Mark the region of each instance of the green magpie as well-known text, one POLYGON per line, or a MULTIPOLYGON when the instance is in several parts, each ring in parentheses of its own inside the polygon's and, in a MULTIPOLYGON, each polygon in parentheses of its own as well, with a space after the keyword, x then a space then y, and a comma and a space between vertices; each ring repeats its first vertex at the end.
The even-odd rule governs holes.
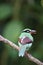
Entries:
POLYGON ((20 48, 19 52, 19 56, 22 56, 23 57, 26 51, 28 51, 31 46, 32 46, 33 38, 32 34, 35 34, 37 32, 34 30, 32 30, 28 28, 24 29, 19 37, 18 44, 20 48))

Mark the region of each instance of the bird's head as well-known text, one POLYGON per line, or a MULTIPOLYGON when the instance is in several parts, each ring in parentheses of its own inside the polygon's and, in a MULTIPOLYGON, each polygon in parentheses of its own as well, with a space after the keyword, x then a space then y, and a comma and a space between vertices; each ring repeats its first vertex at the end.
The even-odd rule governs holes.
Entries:
POLYGON ((32 30, 28 28, 26 29, 24 29, 23 32, 24 32, 32 34, 36 34, 36 30, 32 30))

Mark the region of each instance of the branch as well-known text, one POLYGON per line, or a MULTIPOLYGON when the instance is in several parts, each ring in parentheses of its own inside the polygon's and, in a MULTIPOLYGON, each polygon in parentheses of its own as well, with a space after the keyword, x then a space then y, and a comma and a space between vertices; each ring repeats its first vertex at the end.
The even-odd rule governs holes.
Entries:
MULTIPOLYGON (((19 51, 20 48, 14 43, 12 42, 0 35, 0 41, 1 41, 7 44, 13 48, 19 51)), ((25 55, 26 59, 27 58, 31 61, 32 61, 38 65, 43 65, 43 62, 42 62, 39 60, 35 58, 30 54, 26 52, 25 55)))

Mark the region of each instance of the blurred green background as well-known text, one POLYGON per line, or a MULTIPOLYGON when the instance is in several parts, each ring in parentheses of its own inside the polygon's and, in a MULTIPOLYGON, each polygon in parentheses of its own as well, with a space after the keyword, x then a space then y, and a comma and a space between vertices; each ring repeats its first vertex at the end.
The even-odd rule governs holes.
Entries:
MULTIPOLYGON (((24 28, 28 28, 35 29, 37 32, 37 34, 33 36, 34 38, 33 46, 30 48, 29 52, 35 57, 41 60, 42 62, 43 60, 43 0, 0 0, 0 34, 4 36, 6 38, 12 41, 12 42, 16 42, 14 43, 18 45, 18 38, 21 32, 24 28)), ((36 64, 23 57, 22 59, 22 57, 18 57, 18 51, 14 49, 13 49, 9 46, 5 44, 2 42, 0 42, 0 65, 36 65, 36 64)))

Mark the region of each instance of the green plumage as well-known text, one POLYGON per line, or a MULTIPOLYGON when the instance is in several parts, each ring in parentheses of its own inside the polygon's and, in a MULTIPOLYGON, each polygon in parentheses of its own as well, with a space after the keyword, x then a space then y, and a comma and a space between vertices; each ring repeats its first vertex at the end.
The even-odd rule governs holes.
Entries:
POLYGON ((33 30, 30 29, 24 29, 20 36, 19 36, 19 38, 21 40, 21 42, 18 41, 18 43, 20 47, 20 50, 19 50, 19 56, 22 56, 23 58, 24 54, 25 54, 25 51, 29 50, 29 49, 32 46, 33 38, 30 32, 34 33, 34 32, 37 32, 33 30), (23 42, 27 42, 28 41, 28 43, 23 44, 23 42), (32 42, 29 43, 29 40, 32 41, 32 42), (24 40, 24 39, 26 39, 24 40), (22 43, 21 43, 22 42, 22 43))

